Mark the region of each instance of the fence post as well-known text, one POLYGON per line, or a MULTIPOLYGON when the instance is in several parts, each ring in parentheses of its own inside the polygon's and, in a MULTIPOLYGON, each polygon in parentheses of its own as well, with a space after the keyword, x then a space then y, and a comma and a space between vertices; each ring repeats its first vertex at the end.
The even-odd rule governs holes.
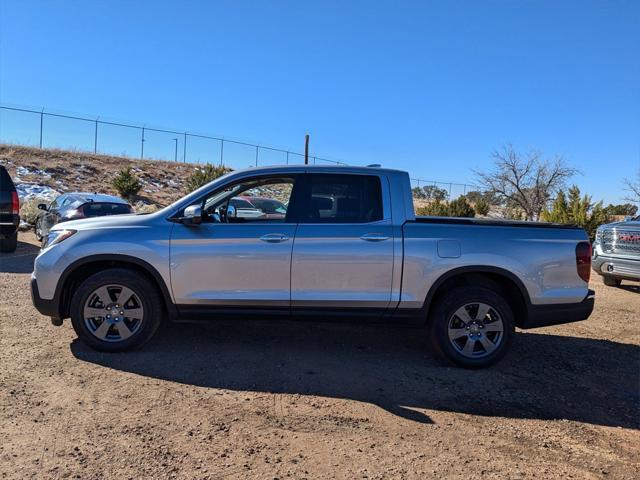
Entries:
POLYGON ((186 163, 187 142, 187 132, 185 132, 184 134, 184 138, 183 147, 184 145, 183 154, 183 163, 186 163))
POLYGON ((40 116, 40 132, 39 145, 40 149, 42 149, 43 139, 43 121, 44 113, 44 109, 43 107, 40 116))
POLYGON ((142 161, 144 154, 144 144, 145 140, 144 135, 145 131, 145 127, 142 127, 141 144, 141 155, 140 157, 142 161))
POLYGON ((98 117, 95 121, 94 140, 94 154, 98 153, 97 152, 97 148, 98 130, 98 117))

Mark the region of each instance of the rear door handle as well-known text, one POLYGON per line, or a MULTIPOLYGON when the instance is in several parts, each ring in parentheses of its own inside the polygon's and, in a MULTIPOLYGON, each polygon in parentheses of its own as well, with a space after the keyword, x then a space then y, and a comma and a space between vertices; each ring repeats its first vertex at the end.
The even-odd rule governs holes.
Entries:
POLYGON ((363 240, 371 242, 378 242, 383 241, 389 239, 389 237, 379 233, 369 233, 359 237, 363 240))
POLYGON ((270 234, 266 234, 258 238, 262 241, 269 243, 278 243, 283 242, 289 239, 290 238, 286 235, 277 233, 274 233, 270 234))

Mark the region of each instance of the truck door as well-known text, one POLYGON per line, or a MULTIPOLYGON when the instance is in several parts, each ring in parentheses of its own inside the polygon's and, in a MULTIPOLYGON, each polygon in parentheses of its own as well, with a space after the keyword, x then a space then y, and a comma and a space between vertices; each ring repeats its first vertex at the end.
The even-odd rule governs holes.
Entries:
POLYGON ((171 285, 176 302, 182 311, 210 310, 214 307, 272 308, 289 310, 290 300, 290 276, 291 254, 296 225, 286 208, 297 181, 295 174, 281 177, 266 176, 246 179, 217 191, 211 192, 196 203, 202 206, 203 220, 199 226, 176 224, 172 231, 171 246, 171 285), (258 207, 266 201, 279 205, 279 213, 269 215, 258 207))
POLYGON ((299 313, 307 309, 327 308, 332 309, 384 309, 389 305, 392 287, 394 255, 393 228, 391 218, 388 181, 385 175, 375 175, 320 173, 307 173, 302 178, 300 203, 296 204, 298 223, 293 249, 291 271, 291 304, 293 309, 299 313))

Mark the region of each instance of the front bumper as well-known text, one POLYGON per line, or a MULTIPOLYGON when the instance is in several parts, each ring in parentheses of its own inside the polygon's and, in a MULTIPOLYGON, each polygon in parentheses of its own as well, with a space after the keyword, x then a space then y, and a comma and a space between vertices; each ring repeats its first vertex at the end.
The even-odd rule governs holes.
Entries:
POLYGON ((592 259, 592 267, 593 271, 600 275, 607 275, 615 278, 640 281, 640 259, 636 260, 627 258, 601 255, 594 255, 592 259))
POLYGON ((581 302, 566 304, 538 305, 530 305, 528 309, 526 320, 519 327, 525 329, 542 327, 579 321, 587 319, 591 314, 593 310, 595 301, 595 292, 592 290, 588 290, 588 294, 581 302))
POLYGON ((32 302, 36 309, 43 315, 55 318, 60 318, 59 301, 56 296, 50 300, 41 298, 39 292, 36 279, 33 275, 31 278, 31 292, 32 302))

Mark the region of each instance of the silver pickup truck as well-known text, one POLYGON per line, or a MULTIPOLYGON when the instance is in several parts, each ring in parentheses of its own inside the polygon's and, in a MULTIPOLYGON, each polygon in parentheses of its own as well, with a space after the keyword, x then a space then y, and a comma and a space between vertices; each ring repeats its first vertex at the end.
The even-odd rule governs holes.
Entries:
POLYGON ((603 282, 608 286, 620 286, 622 280, 629 280, 640 281, 640 215, 630 220, 603 225, 597 229, 595 241, 593 247, 593 257, 592 262, 593 270, 603 278, 603 282))
POLYGON ((594 292, 588 289, 591 255, 587 236, 581 228, 548 224, 453 218, 415 217, 409 177, 406 172, 379 168, 288 166, 250 169, 227 174, 156 213, 78 220, 53 227, 35 264, 31 285, 34 306, 57 325, 69 316, 79 338, 98 350, 119 351, 139 346, 153 335, 162 320, 206 320, 222 315, 310 318, 362 319, 424 325, 436 351, 462 367, 484 367, 505 355, 516 328, 531 328, 587 319, 594 306, 594 292), (252 218, 239 215, 229 200, 240 197, 272 198, 285 207, 284 215, 252 218))

